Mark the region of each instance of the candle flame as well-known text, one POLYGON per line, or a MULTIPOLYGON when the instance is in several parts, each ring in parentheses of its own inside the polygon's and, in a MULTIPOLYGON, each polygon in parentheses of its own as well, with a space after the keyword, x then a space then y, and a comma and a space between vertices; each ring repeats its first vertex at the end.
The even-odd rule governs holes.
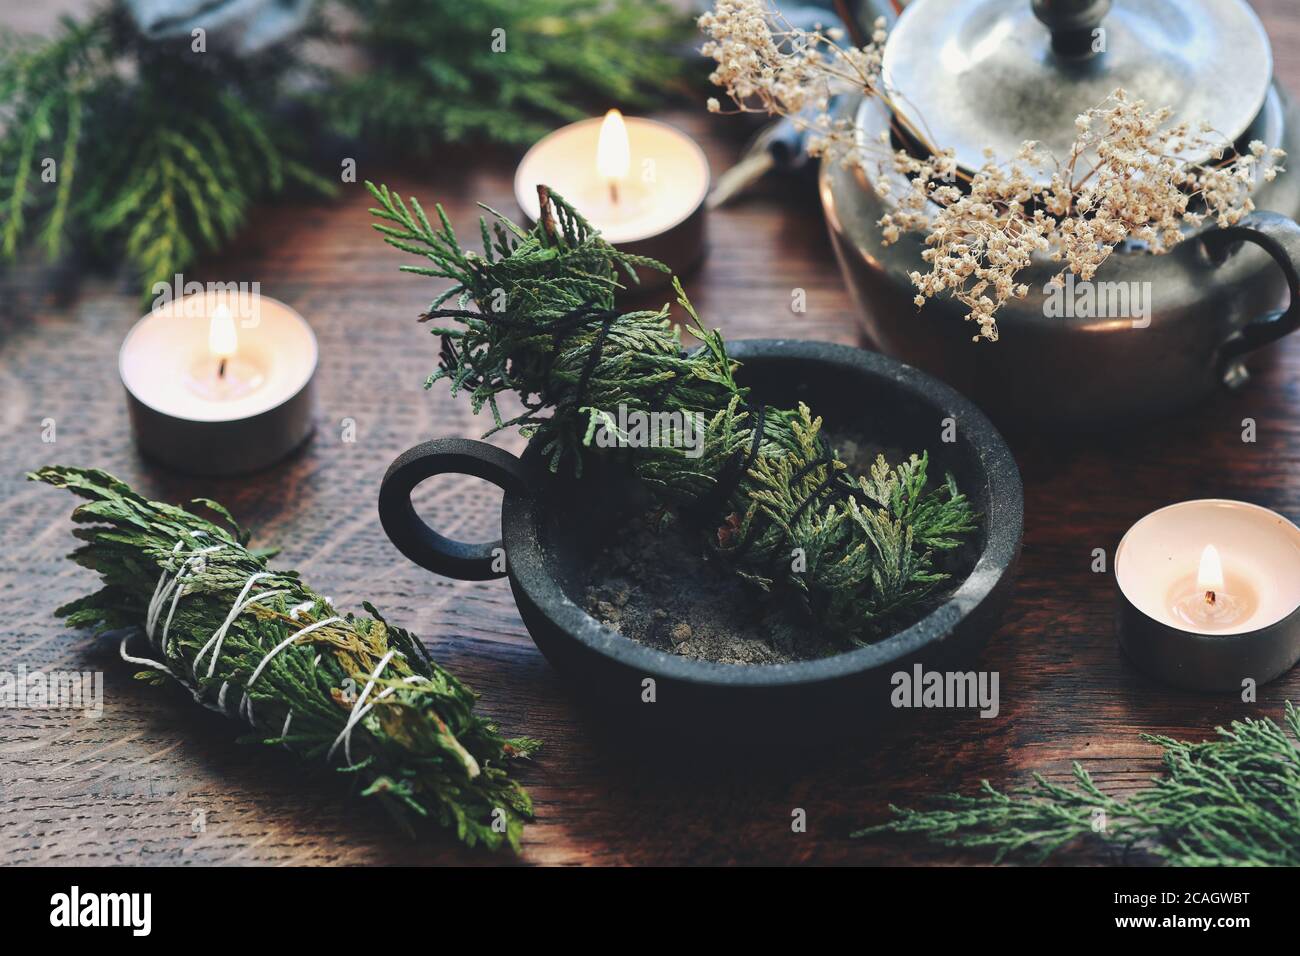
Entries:
POLYGON ((210 351, 215 358, 226 359, 235 354, 237 350, 237 336, 236 327, 230 310, 223 304, 216 307, 211 316, 208 341, 210 351))
POLYGON ((626 126, 619 110, 611 109, 606 114, 602 123, 597 146, 596 162, 597 172, 615 189, 618 183, 626 178, 630 169, 630 146, 626 126))
POLYGON ((1197 578, 1198 589, 1204 592, 1206 602, 1212 604, 1216 601, 1217 593, 1223 589, 1224 583, 1222 565, 1218 549, 1212 544, 1207 544, 1203 551, 1200 561, 1197 578))

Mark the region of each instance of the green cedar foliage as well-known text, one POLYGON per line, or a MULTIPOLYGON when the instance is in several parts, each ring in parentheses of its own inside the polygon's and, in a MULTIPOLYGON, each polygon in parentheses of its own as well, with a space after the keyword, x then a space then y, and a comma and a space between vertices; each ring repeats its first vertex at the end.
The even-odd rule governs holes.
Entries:
POLYGON ((334 183, 309 168, 304 142, 289 115, 402 155, 426 154, 434 144, 470 140, 526 145, 558 125, 612 104, 645 106, 681 85, 682 51, 693 34, 691 20, 656 0, 320 0, 320 13, 300 37, 249 58, 236 57, 212 45, 198 53, 186 42, 159 44, 140 39, 122 5, 111 0, 82 21, 65 18, 53 37, 34 38, 0 34, 0 262, 11 261, 28 245, 36 245, 52 261, 74 243, 112 261, 125 261, 148 291, 229 240, 245 223, 251 205, 296 186, 325 196, 335 191, 334 183), (370 61, 362 68, 326 70, 302 57, 304 38, 332 39, 345 55, 357 49, 370 61))
POLYGON ((1218 738, 1197 744, 1162 736, 1142 735, 1142 739, 1163 748, 1163 775, 1125 800, 1101 793, 1084 767, 1074 763, 1074 786, 1055 785, 1036 773, 1033 786, 1003 794, 985 781, 975 796, 952 794, 938 799, 938 807, 922 810, 891 807, 895 820, 854 833, 861 838, 888 834, 919 836, 941 846, 971 851, 993 851, 995 863, 1009 857, 1037 864, 1071 848, 1098 842, 1120 850, 1143 849, 1175 866, 1300 866, 1300 711, 1289 701, 1285 704, 1284 730, 1271 719, 1234 721, 1229 728, 1217 728, 1218 738))
POLYGON ((263 554, 247 548, 247 537, 221 505, 204 499, 193 502, 220 517, 220 525, 185 509, 145 499, 124 483, 103 471, 51 466, 28 476, 88 499, 74 510, 75 534, 84 543, 70 558, 101 576, 103 588, 58 610, 69 626, 120 633, 123 653, 145 667, 136 677, 154 685, 178 684, 192 693, 197 703, 252 724, 249 741, 286 749, 304 760, 329 763, 357 778, 363 796, 377 798, 405 829, 424 818, 450 829, 467 845, 518 850, 524 824, 532 815, 532 800, 509 773, 512 761, 530 756, 541 745, 533 739, 504 739, 493 724, 475 712, 476 695, 431 659, 417 637, 385 621, 369 603, 366 616, 343 615, 291 571, 271 571, 263 554), (228 630, 216 640, 241 594, 254 600, 230 618, 228 630))
POLYGON ((403 151, 427 152, 433 144, 471 140, 527 146, 558 125, 593 115, 610 106, 645 106, 683 82, 680 52, 696 35, 691 19, 659 0, 340 0, 358 23, 350 38, 367 55, 367 67, 339 77, 323 97, 323 111, 344 134, 403 151))
POLYGON ((51 260, 63 253, 70 239, 102 256, 126 261, 147 290, 191 265, 201 252, 219 247, 241 228, 251 204, 295 184, 330 194, 332 185, 306 168, 294 132, 273 110, 292 58, 277 50, 245 61, 215 49, 195 53, 188 44, 160 46, 141 41, 119 6, 111 5, 82 23, 66 18, 52 38, 42 40, 6 35, 0 41, 0 260, 12 260, 32 238, 51 260))
POLYGON ((892 467, 880 456, 867 476, 850 475, 821 437, 821 421, 806 407, 765 409, 758 429, 758 410, 749 406, 720 333, 705 327, 677 285, 679 300, 703 345, 691 355, 682 350, 680 330, 669 321, 669 308, 618 313, 613 296, 635 267, 663 266, 622 253, 601 238, 573 208, 543 187, 542 222, 527 232, 496 212, 481 221, 482 253, 463 248, 440 207, 436 227, 414 198, 408 204, 384 187, 371 186, 379 230, 390 244, 424 260, 404 270, 454 283, 433 300, 425 319, 454 319, 453 324, 432 329, 441 339, 441 365, 426 384, 447 380, 453 393, 468 392, 474 411, 489 407, 497 429, 517 424, 534 439, 554 471, 566 460, 578 469, 599 427, 620 404, 633 411, 696 414, 706 423, 702 453, 692 458, 683 447, 637 448, 631 460, 636 473, 658 497, 702 522, 710 548, 758 588, 795 595, 824 628, 848 641, 867 642, 885 635, 948 577, 936 565, 936 553, 956 549, 977 527, 972 508, 951 477, 929 488, 927 455, 915 455, 892 467), (495 397, 502 392, 517 392, 526 410, 508 421, 502 419, 495 397), (575 310, 598 309, 595 320, 574 322, 575 310))

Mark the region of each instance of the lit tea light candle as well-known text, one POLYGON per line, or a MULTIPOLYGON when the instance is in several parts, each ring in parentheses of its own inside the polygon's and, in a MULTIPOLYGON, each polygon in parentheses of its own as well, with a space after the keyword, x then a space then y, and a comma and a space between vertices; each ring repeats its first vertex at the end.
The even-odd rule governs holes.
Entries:
POLYGON ((1300 529, 1277 513, 1252 504, 1216 499, 1180 502, 1147 515, 1129 529, 1115 553, 1114 569, 1120 597, 1119 636, 1126 653, 1144 670, 1172 683, 1195 689, 1239 691, 1247 678, 1261 684, 1289 670, 1300 656, 1300 529))
MULTIPOLYGON (((612 109, 604 117, 581 121, 548 134, 528 151, 517 169, 514 185, 517 203, 530 221, 536 222, 541 213, 537 186, 546 185, 570 202, 610 242, 627 252, 661 260, 681 275, 699 260, 704 250, 704 209, 710 181, 708 163, 700 147, 684 133, 662 122, 624 116, 612 109)), ((649 289, 667 283, 666 275, 639 269, 641 280, 649 289)))
POLYGON ((186 473, 213 475, 243 474, 274 463, 300 445, 311 433, 317 348, 314 333, 300 314, 281 302, 252 293, 202 292, 163 304, 140 320, 127 335, 118 359, 136 441, 145 456, 186 473))

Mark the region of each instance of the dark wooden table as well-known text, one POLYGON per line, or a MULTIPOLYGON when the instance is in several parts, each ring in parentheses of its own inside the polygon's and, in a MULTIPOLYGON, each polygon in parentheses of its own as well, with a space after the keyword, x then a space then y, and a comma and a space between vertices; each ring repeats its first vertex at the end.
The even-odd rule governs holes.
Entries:
MULTIPOLYGON (((50 462, 99 466, 125 477, 151 496, 179 501, 201 494, 222 500, 291 566, 346 608, 367 600, 421 635, 436 656, 483 694, 482 706, 508 730, 545 738, 546 751, 523 775, 537 801, 538 820, 527 832, 523 860, 534 863, 916 863, 954 859, 923 846, 849 840, 850 830, 882 818, 888 802, 915 803, 931 792, 972 787, 983 777, 1014 786, 1035 770, 1060 781, 1079 757, 1107 789, 1130 790, 1157 770, 1156 749, 1137 740, 1140 731, 1201 738, 1232 718, 1278 714, 1284 698, 1300 698, 1300 670, 1262 689, 1257 703, 1174 692, 1135 673, 1116 648, 1110 576, 1090 571, 1094 547, 1111 551, 1130 522, 1159 505, 1188 497, 1238 496, 1300 518, 1300 434, 1296 409, 1300 343, 1294 337, 1261 364, 1248 391, 1139 432, 1084 440, 1063 436, 1012 440, 1025 480, 1027 529, 1021 575, 1010 611, 978 666, 1001 672, 1002 713, 990 721, 969 713, 911 712, 879 746, 835 754, 798 773, 767 768, 673 774, 598 742, 525 632, 505 582, 463 583, 434 578, 400 558, 375 519, 378 479, 396 453, 428 437, 481 434, 465 403, 420 386, 435 362, 435 341, 413 321, 432 295, 429 282, 397 273, 402 256, 382 245, 368 228, 367 196, 355 185, 335 203, 261 208, 234 248, 193 271, 196 279, 253 280, 306 315, 319 336, 321 401, 315 438, 300 456, 248 480, 185 480, 146 464, 132 448, 115 360, 120 342, 140 311, 130 284, 32 268, 13 269, 0 288, 0 667, 105 671, 105 712, 98 720, 63 711, 0 710, 0 859, 8 863, 324 864, 482 862, 439 834, 418 843, 395 835, 375 809, 345 797, 341 781, 303 774, 277 755, 235 743, 232 726, 173 695, 138 685, 111 651, 57 625, 52 610, 95 585, 92 574, 69 564, 71 497, 22 480, 23 471, 50 462), (1258 443, 1240 441, 1245 416, 1258 422, 1258 443), (807 810, 807 833, 791 832, 792 809, 807 810), (43 420, 56 420, 57 443, 42 443, 43 420), (356 421, 356 442, 342 442, 343 419, 356 421)), ((711 219, 711 255, 688 287, 703 315, 732 338, 779 335, 858 343, 855 315, 832 259, 816 198, 807 186, 773 183, 711 219), (790 314, 793 288, 807 290, 807 315, 790 314)), ((471 229, 477 200, 511 210, 512 155, 459 153, 417 168, 367 162, 360 174, 445 205, 457 228, 471 229)), ((430 483, 421 511, 461 537, 494 537, 499 493, 467 478, 430 483)), ((1285 0, 1258 3, 1271 31, 1282 82, 1300 89, 1300 20, 1285 0)), ((739 144, 702 113, 669 115, 705 143, 715 173, 733 160, 739 144)), ((517 451, 517 437, 495 439, 517 451)))

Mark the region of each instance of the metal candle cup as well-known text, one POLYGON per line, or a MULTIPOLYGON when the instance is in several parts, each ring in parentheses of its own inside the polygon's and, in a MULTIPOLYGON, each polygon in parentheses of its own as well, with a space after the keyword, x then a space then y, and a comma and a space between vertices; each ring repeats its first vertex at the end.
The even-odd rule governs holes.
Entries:
MULTIPOLYGON (((711 183, 707 160, 699 146, 686 134, 668 124, 641 118, 623 118, 613 111, 606 118, 581 121, 552 132, 529 149, 517 169, 514 184, 517 204, 532 224, 541 215, 537 186, 547 185, 575 207, 610 242, 626 253, 654 258, 668 265, 674 274, 682 275, 699 262, 704 252, 705 200, 711 183)), ((638 269, 642 287, 652 290, 666 285, 670 278, 659 271, 638 269)))
POLYGON ((1115 553, 1114 566, 1118 595, 1118 631, 1121 647, 1139 668, 1162 681, 1191 690, 1239 692, 1247 678, 1261 685, 1288 671, 1300 658, 1300 529, 1281 515, 1255 504, 1219 499, 1203 499, 1177 503, 1148 514, 1128 530, 1115 553))
POLYGON ((213 476, 244 474, 273 464, 301 445, 312 431, 317 344, 312 330, 299 313, 279 301, 251 293, 201 292, 163 304, 141 319, 128 333, 118 359, 135 438, 143 455, 180 472, 213 476))

